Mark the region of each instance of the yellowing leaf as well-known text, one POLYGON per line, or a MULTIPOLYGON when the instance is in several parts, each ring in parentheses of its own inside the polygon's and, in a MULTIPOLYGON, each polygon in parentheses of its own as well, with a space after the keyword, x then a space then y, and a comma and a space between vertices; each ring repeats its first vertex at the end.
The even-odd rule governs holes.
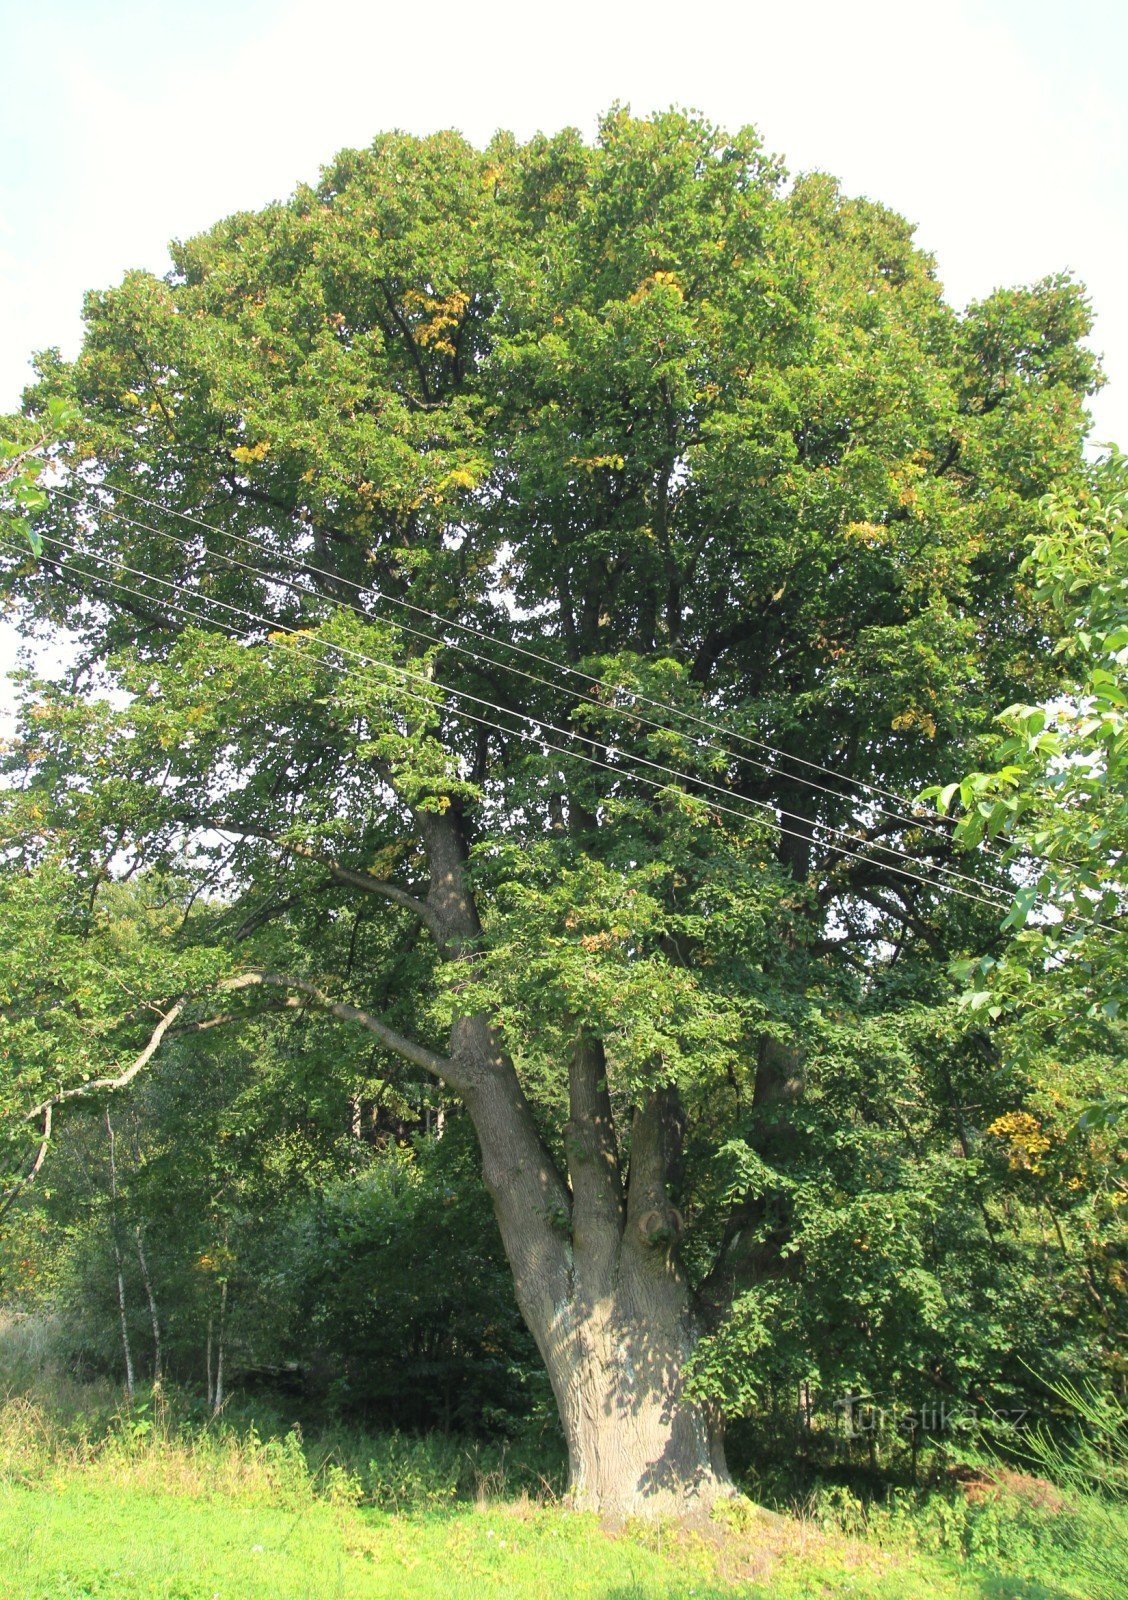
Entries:
POLYGON ((253 447, 241 446, 235 447, 231 453, 234 460, 242 464, 249 464, 261 461, 267 454, 270 449, 268 441, 261 441, 253 447))
POLYGON ((915 708, 911 708, 894 716, 891 725, 895 731, 903 731, 917 726, 930 738, 935 738, 937 731, 937 726, 935 720, 931 714, 915 708))
POLYGON ((629 304, 638 304, 655 289, 664 289, 672 290, 678 300, 684 300, 684 293, 676 274, 672 272, 659 270, 646 278, 629 298, 629 304))
POLYGON ((593 472, 602 468, 614 470, 622 470, 625 465, 625 458, 619 454, 609 454, 584 458, 573 456, 570 460, 570 464, 589 472, 593 472))

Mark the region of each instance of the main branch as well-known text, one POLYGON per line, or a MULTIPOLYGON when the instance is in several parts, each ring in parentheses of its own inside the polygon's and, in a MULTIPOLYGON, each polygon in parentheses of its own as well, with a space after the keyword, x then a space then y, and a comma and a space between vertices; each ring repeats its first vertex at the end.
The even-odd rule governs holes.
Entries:
MULTIPOLYGON (((65 1103, 104 1091, 112 1092, 126 1087, 148 1064, 170 1032, 201 1031, 243 1019, 244 1012, 230 1013, 182 1026, 175 1026, 192 997, 183 995, 161 1016, 142 1051, 118 1074, 97 1078, 59 1091, 34 1105, 24 1116, 23 1122, 44 1121, 38 1150, 29 1168, 0 1200, 1 1219, 42 1169, 49 1148, 54 1110, 65 1103)), ((364 1027, 392 1052, 446 1082, 459 1093, 466 1085, 455 1063, 402 1034, 374 1014, 347 1003, 332 1000, 312 981, 296 976, 264 971, 250 971, 223 980, 216 986, 219 991, 228 993, 259 986, 297 992, 331 1015, 364 1027)), ((293 994, 278 1003, 284 1008, 302 1004, 293 994)))

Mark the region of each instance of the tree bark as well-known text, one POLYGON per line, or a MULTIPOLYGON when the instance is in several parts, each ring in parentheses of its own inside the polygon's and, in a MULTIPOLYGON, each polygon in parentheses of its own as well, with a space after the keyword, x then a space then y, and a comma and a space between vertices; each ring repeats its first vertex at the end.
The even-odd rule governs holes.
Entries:
MULTIPOLYGON (((681 1117, 675 1089, 657 1089, 637 1109, 632 1127, 630 1179, 624 1185, 602 1043, 579 1036, 569 1068, 570 1115, 565 1134, 567 1181, 547 1148, 503 1043, 484 1016, 460 1016, 453 1022, 447 1080, 462 1096, 477 1133, 485 1179, 513 1276, 518 1305, 546 1363, 569 1452, 569 1496, 575 1505, 610 1517, 706 1514, 716 1498, 733 1493, 724 1458, 720 1419, 685 1394, 686 1364, 700 1334, 690 1288, 677 1259, 683 1221, 670 1200, 669 1184, 680 1153, 681 1117)), ((456 809, 416 814, 431 869, 428 905, 439 928, 439 946, 450 961, 470 963, 482 928, 464 873, 466 849, 456 809)))
POLYGON ((686 1364, 699 1332, 683 1286, 672 1269, 652 1274, 627 1260, 612 1291, 594 1306, 569 1307, 546 1351, 546 1361, 566 1439, 569 1459, 569 1499, 577 1509, 591 1510, 610 1518, 671 1516, 682 1520, 707 1516, 714 1502, 733 1493, 726 1465, 719 1419, 684 1393, 686 1364))
POLYGON ((113 1252, 115 1260, 117 1297, 125 1370, 127 1395, 131 1403, 135 1395, 135 1375, 129 1334, 123 1260, 118 1231, 115 1137, 108 1107, 104 1116, 109 1144, 110 1208, 111 1234, 113 1252))
POLYGON ((125 1379, 127 1395, 131 1402, 135 1397, 135 1376, 128 1325, 123 1264, 122 1256, 115 1231, 113 1238, 113 1245, 116 1267, 116 1282, 120 1327, 125 1369, 125 1379))
POLYGON ((701 1332, 689 1285, 677 1259, 683 1222, 668 1193, 680 1157, 681 1111, 675 1088, 654 1089, 635 1113, 631 1134, 629 1182, 624 1196, 602 1044, 586 1038, 578 1043, 571 1065, 567 1145, 574 1203, 572 1239, 573 1290, 559 1346, 546 1357, 569 1449, 570 1495, 576 1506, 612 1516, 705 1515, 717 1499, 733 1493, 724 1456, 720 1417, 685 1394, 686 1366, 701 1332))
POLYGON ((157 1386, 161 1385, 163 1374, 163 1363, 162 1340, 159 1315, 146 1255, 144 1249, 142 1228, 139 1223, 134 1229, 136 1249, 143 1285, 150 1315, 154 1351, 153 1362, 153 1385, 157 1386))
POLYGON ((624 1194, 601 1045, 582 1039, 571 1066, 570 1118, 566 1138, 571 1183, 566 1187, 543 1144, 513 1068, 482 1023, 493 1048, 488 1071, 473 1072, 463 1095, 479 1138, 485 1179, 514 1278, 518 1304, 547 1367, 568 1449, 570 1501, 614 1520, 630 1516, 706 1517, 715 1500, 733 1494, 724 1456, 720 1418, 685 1393, 686 1365, 701 1331, 677 1255, 682 1222, 667 1193, 676 1095, 665 1089, 652 1094, 633 1120, 630 1184, 624 1194))
POLYGON ((228 1282, 225 1277, 221 1284, 220 1307, 219 1312, 214 1391, 212 1403, 212 1416, 218 1416, 223 1407, 225 1399, 224 1376, 224 1365, 228 1282))

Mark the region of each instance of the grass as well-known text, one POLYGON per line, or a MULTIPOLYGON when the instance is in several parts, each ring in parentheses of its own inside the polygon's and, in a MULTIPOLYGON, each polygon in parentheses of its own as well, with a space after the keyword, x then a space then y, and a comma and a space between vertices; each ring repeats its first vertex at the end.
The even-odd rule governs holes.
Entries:
POLYGON ((8 1489, 0 1495, 0 1594, 7 1600, 111 1600, 356 1600, 446 1600, 453 1592, 469 1600, 506 1596, 518 1600, 717 1600, 738 1593, 764 1599, 839 1595, 880 1600, 976 1595, 1047 1600, 1057 1592, 1022 1580, 1010 1584, 990 1579, 970 1585, 956 1569, 932 1559, 888 1555, 848 1540, 793 1529, 748 1531, 714 1542, 650 1530, 610 1536, 593 1520, 545 1506, 462 1506, 451 1512, 400 1514, 314 1503, 296 1509, 189 1498, 131 1488, 127 1494, 98 1480, 8 1489))
POLYGON ((742 1502, 704 1533, 643 1524, 612 1532, 564 1508, 535 1453, 504 1453, 436 1437, 418 1440, 340 1432, 309 1439, 245 1415, 209 1425, 168 1403, 123 1410, 112 1391, 74 1390, 47 1402, 13 1394, 0 1408, 0 1600, 392 1600, 502 1600, 733 1600, 1088 1600, 1096 1596, 1083 1578, 1085 1508, 1035 1478, 975 1482, 976 1490, 866 1504, 841 1489, 816 1488, 787 1516, 742 1502))

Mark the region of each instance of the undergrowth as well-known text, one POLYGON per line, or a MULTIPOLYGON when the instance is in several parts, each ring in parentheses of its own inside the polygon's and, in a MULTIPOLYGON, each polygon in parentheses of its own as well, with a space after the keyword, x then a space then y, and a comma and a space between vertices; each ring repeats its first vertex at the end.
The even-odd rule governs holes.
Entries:
POLYGON ((298 1423, 288 1425, 261 1406, 252 1410, 234 1406, 210 1420, 185 1397, 156 1390, 129 1406, 110 1388, 91 1386, 48 1401, 31 1395, 9 1393, 0 1406, 0 1482, 38 1484, 81 1471, 100 1480, 143 1491, 152 1489, 188 1497, 221 1497, 245 1503, 290 1506, 321 1499, 333 1505, 374 1506, 390 1512, 437 1511, 463 1500, 556 1499, 561 1489, 560 1465, 551 1447, 536 1440, 498 1444, 444 1435, 368 1434, 342 1426, 320 1429, 307 1439, 298 1423))
MULTIPOLYGON (((78 1385, 59 1378, 50 1392, 9 1392, 0 1405, 0 1485, 37 1491, 105 1492, 122 1498, 168 1497, 298 1513, 333 1508, 349 1513, 370 1508, 417 1526, 514 1501, 538 1515, 560 1504, 563 1489, 561 1465, 554 1440, 536 1436, 503 1445, 444 1435, 368 1434, 339 1425, 304 1432, 268 1407, 231 1405, 216 1419, 176 1392, 154 1391, 130 1406, 109 1386, 78 1385)), ((749 1552, 765 1540, 764 1506, 775 1512, 774 1549, 803 1567, 814 1551, 868 1551, 865 1560, 897 1566, 938 1563, 948 1571, 983 1577, 967 1594, 1018 1594, 1048 1600, 1115 1600, 1128 1591, 1128 1518, 1122 1505, 1064 1464, 1060 1483, 985 1459, 970 1461, 927 1490, 885 1485, 884 1492, 864 1494, 843 1483, 816 1480, 797 1492, 792 1478, 763 1475, 745 1483, 751 1499, 732 1505, 716 1530, 749 1570, 749 1552), (990 1587, 1002 1574, 1016 1587, 990 1587)), ((1090 1466, 1094 1447, 1091 1431, 1084 1444, 1090 1466)), ((918 1593, 947 1593, 921 1585, 918 1593)))

